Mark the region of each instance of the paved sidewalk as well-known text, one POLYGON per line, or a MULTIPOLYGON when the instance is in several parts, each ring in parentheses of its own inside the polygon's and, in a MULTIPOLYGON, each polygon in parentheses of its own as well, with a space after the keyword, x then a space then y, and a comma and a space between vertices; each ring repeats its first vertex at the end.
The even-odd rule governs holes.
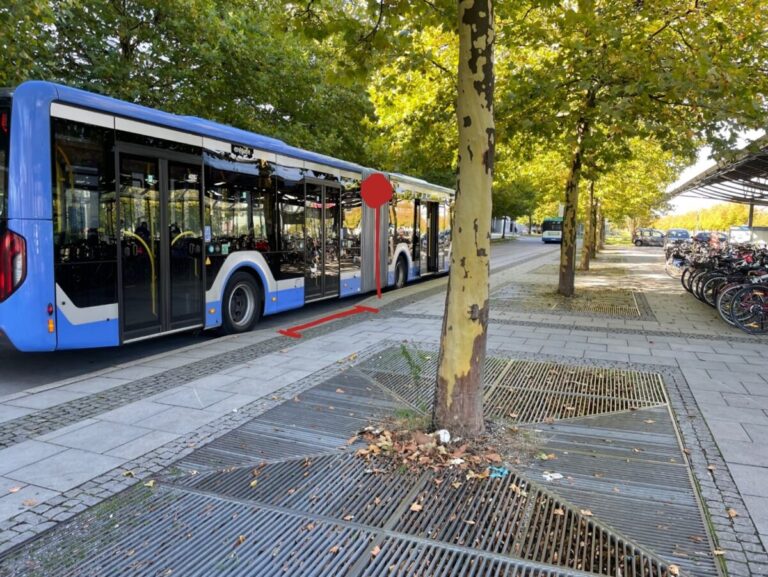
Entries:
MULTIPOLYGON (((319 384, 329 373, 354 364, 358 358, 386 341, 409 341, 423 345, 438 344, 446 279, 427 285, 417 285, 363 303, 382 308, 378 315, 362 315, 309 331, 300 342, 263 330, 236 337, 227 337, 111 370, 0 399, 0 487, 0 553, 172 465, 199 448, 319 384)), ((550 294, 557 274, 553 266, 556 254, 511 266, 493 275, 488 348, 515 358, 539 359, 574 366, 595 366, 658 372, 663 376, 669 401, 720 549, 732 575, 768 575, 768 450, 759 437, 768 431, 768 340, 746 336, 722 323, 716 313, 694 299, 664 274, 661 253, 655 249, 609 248, 594 264, 592 272, 579 276, 577 287, 584 297, 566 306, 550 294)))

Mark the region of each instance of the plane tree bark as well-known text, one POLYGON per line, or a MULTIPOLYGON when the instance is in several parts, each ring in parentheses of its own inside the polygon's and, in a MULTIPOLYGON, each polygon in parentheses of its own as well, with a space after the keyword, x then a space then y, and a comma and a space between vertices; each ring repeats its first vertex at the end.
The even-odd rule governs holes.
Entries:
POLYGON ((492 0, 458 0, 459 52, 457 114, 459 140, 458 173, 452 240, 451 265, 441 337, 433 424, 437 428, 445 428, 455 435, 470 437, 483 433, 482 379, 485 356, 489 302, 489 272, 491 205, 495 136, 493 112, 494 80, 493 62, 494 28, 492 0))

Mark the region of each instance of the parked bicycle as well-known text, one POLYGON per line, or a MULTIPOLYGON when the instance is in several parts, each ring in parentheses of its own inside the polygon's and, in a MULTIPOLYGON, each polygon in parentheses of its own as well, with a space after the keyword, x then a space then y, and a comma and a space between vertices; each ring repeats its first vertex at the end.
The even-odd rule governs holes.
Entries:
POLYGON ((768 334, 768 251, 762 246, 744 244, 715 246, 695 241, 672 242, 666 248, 665 270, 671 277, 679 278, 683 288, 701 301, 717 309, 724 321, 750 334, 768 334))

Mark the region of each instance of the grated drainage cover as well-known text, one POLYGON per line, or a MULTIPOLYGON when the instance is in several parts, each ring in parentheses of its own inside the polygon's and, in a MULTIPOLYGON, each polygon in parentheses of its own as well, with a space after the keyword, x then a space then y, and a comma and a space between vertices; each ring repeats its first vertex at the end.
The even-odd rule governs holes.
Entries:
POLYGON ((501 479, 467 479, 461 471, 412 471, 356 458, 344 440, 364 423, 403 406, 403 396, 419 403, 434 386, 436 353, 392 348, 266 413, 190 455, 188 463, 220 460, 237 466, 160 480, 152 489, 139 485, 97 506, 2 558, 0 577, 51 575, 77 577, 104 575, 266 576, 291 575, 362 577, 375 576, 555 577, 601 575, 608 577, 671 577, 670 562, 681 566, 680 575, 714 575, 703 562, 699 566, 652 538, 651 508, 663 506, 681 528, 668 536, 677 540, 679 531, 699 532, 704 525, 690 499, 696 499, 682 463, 653 469, 654 463, 676 459, 674 429, 665 407, 645 409, 659 425, 651 431, 637 418, 641 412, 615 413, 609 397, 617 394, 626 405, 653 406, 665 401, 658 375, 601 369, 578 369, 559 365, 488 357, 486 396, 516 389, 518 396, 532 399, 519 407, 498 402, 499 411, 518 410, 533 422, 567 403, 563 419, 550 424, 547 450, 559 456, 546 464, 568 475, 554 492, 530 479, 542 473, 535 466, 526 473, 510 470, 501 479), (589 469, 595 442, 583 420, 597 419, 595 429, 605 440, 601 454, 614 461, 597 460, 607 480, 624 483, 623 502, 592 486, 589 469), (371 374, 397 377, 394 396, 371 381, 371 374), (576 411, 610 411, 595 417, 576 418, 576 411), (636 448, 645 456, 644 464, 631 456, 636 448), (552 397, 544 406, 534 400, 552 397), (300 454, 313 449, 318 455, 300 454))
POLYGON ((666 402, 661 376, 655 373, 590 367, 578 367, 552 363, 516 360, 508 362, 507 370, 486 386, 485 401, 486 412, 490 417, 509 418, 521 423, 541 422, 635 409, 663 404, 666 402))
MULTIPOLYGON (((590 367, 579 367, 547 362, 505 359, 496 357, 486 357, 484 373, 484 406, 488 417, 511 419, 519 423, 535 423, 658 406, 666 403, 663 383, 659 374, 646 372, 590 367)), ((359 370, 412 406, 427 413, 432 407, 436 377, 437 351, 406 349, 402 346, 389 348, 358 366, 359 370)))
MULTIPOLYGON (((577 276, 591 275, 598 276, 627 276, 627 269, 622 266, 612 266, 609 264, 606 265, 598 266, 591 265, 589 271, 577 271, 577 276)), ((555 275, 559 274, 559 264, 545 264, 530 271, 531 274, 544 275, 555 275)))
POLYGON ((597 315, 616 318, 634 319, 638 320, 645 317, 638 304, 638 299, 633 291, 621 289, 612 290, 587 287, 580 287, 575 297, 566 298, 553 293, 548 287, 515 283, 494 291, 490 300, 492 309, 500 310, 587 315, 597 315))

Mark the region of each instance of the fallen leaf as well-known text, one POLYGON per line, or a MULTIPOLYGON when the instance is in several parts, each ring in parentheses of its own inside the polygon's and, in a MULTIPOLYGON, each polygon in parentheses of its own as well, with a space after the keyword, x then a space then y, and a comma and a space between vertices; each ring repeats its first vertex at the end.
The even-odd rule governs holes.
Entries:
POLYGON ((339 551, 340 547, 339 545, 335 545, 329 549, 329 552, 333 554, 337 554, 339 551))
POLYGON ((469 525, 474 525, 477 523, 473 520, 465 520, 465 523, 469 525))
POLYGON ((580 512, 583 516, 589 517, 593 516, 593 513, 588 509, 581 509, 580 512))
POLYGON ((381 550, 380 546, 376 545, 371 551, 371 555, 372 557, 376 557, 380 552, 381 550))
POLYGON ((414 431, 412 435, 413 440, 418 445, 426 445, 435 444, 435 439, 431 436, 424 433, 420 431, 414 431))
POLYGON ((691 450, 689 448, 685 448, 683 451, 686 455, 690 455, 691 454, 691 450))
POLYGON ((734 518, 738 516, 739 516, 739 514, 736 510, 732 508, 728 508, 726 511, 729 518, 734 518))
POLYGON ((466 452, 468 448, 468 444, 464 444, 454 450, 450 455, 454 458, 458 458, 464 455, 466 452))
POLYGON ((455 489, 459 489, 462 485, 462 483, 457 481, 455 481, 451 483, 451 486, 455 489))
POLYGON ((374 500, 374 504, 378 506, 381 502, 382 501, 381 498, 377 497, 375 497, 374 500))
POLYGON ((355 435, 351 437, 346 441, 346 445, 350 445, 354 443, 358 439, 358 435, 355 435))
POLYGON ((249 486, 252 488, 254 488, 256 487, 258 483, 258 479, 254 479, 250 482, 249 486))
POLYGON ((39 504, 38 500, 32 499, 27 499, 23 501, 22 500, 22 505, 26 506, 27 507, 33 507, 39 504))
POLYGON ((668 567, 668 573, 674 577, 677 577, 679 574, 679 568, 677 565, 671 564, 668 567))
POLYGON ((717 549, 713 550, 713 555, 717 556, 721 556, 725 554, 725 551, 720 549, 717 549))
POLYGON ((134 472, 130 470, 127 470, 123 472, 123 476, 126 477, 131 477, 131 478, 135 477, 135 476, 134 472))
POLYGON ((704 541, 704 538, 701 536, 695 535, 693 535, 689 537, 693 542, 700 543, 704 541))
POLYGON ((648 419, 644 420, 644 423, 648 424, 652 424, 655 423, 655 420, 651 419, 648 419))
POLYGON ((237 539, 235 543, 235 547, 236 547, 243 544, 244 543, 246 539, 245 535, 240 535, 237 539))
POLYGON ((9 490, 10 493, 15 493, 21 490, 21 487, 19 486, 13 486, 15 487, 11 487, 9 490))
POLYGON ((419 512, 422 511, 423 507, 421 504, 417 503, 413 503, 410 507, 410 510, 415 512, 419 512))
POLYGON ((489 462, 497 463, 501 463, 502 461, 502 457, 497 453, 487 453, 486 452, 485 457, 489 462))
POLYGON ((153 478, 152 480, 150 480, 145 483, 144 482, 144 486, 149 488, 153 488, 156 482, 153 478))
POLYGON ((707 468, 710 471, 715 471, 716 469, 716 467, 717 466, 709 464, 707 468))
POLYGON ((343 394, 346 392, 343 389, 339 388, 337 388, 335 392, 339 394, 343 394))
POLYGON ((564 509, 560 508, 558 508, 553 510, 553 514, 557 516, 564 516, 565 514, 565 513, 564 509))
POLYGON ((315 523, 311 522, 304 527, 306 529, 304 530, 310 531, 315 528, 315 523))
POLYGON ((347 515, 343 517, 344 522, 345 521, 350 521, 354 519, 354 515, 347 515))

